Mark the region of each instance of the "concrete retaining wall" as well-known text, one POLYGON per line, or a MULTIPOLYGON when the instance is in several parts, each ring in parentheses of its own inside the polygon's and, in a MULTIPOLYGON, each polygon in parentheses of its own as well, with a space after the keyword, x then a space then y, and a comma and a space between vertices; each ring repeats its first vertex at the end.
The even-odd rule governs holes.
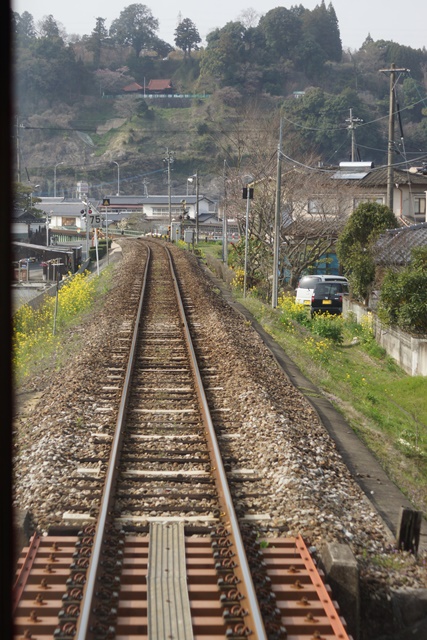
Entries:
POLYGON ((354 314, 356 321, 360 323, 363 317, 370 313, 372 314, 374 334, 377 341, 386 351, 388 355, 394 359, 402 369, 412 376, 427 376, 427 337, 423 338, 414 337, 398 329, 385 326, 380 322, 376 315, 367 308, 362 305, 348 300, 343 300, 343 314, 347 315, 350 313, 354 314))

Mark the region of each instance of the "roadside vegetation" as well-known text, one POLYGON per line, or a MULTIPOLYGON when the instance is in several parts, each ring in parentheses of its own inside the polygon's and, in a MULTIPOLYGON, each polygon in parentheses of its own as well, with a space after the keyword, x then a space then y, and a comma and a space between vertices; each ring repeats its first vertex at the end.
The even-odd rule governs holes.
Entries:
POLYGON ((353 429, 374 453, 385 470, 417 508, 427 513, 427 379, 419 377, 410 377, 394 362, 376 342, 368 319, 363 325, 357 324, 353 317, 331 316, 324 314, 310 319, 308 310, 294 302, 293 297, 281 297, 277 310, 273 310, 256 298, 250 296, 245 299, 239 299, 262 325, 276 340, 302 371, 332 402, 346 418, 353 429))
MULTIPOLYGON (((344 416, 352 428, 375 455, 389 476, 394 481, 417 508, 427 515, 427 379, 423 377, 412 377, 406 374, 375 341, 369 314, 363 324, 358 324, 352 316, 333 316, 326 314, 318 315, 311 319, 308 308, 295 302, 293 294, 283 295, 279 298, 277 309, 272 309, 270 305, 261 299, 256 289, 250 290, 246 298, 242 297, 242 284, 243 272, 236 270, 231 284, 236 299, 252 312, 254 317, 285 351, 306 377, 318 387, 344 416)), ((214 268, 214 262, 221 259, 221 247, 220 243, 202 247, 210 268, 214 268)))
POLYGON ((90 273, 86 272, 69 277, 53 298, 47 296, 43 304, 35 310, 29 305, 24 305, 16 311, 13 317, 12 338, 12 360, 15 384, 18 385, 40 368, 45 367, 47 362, 51 363, 54 357, 54 366, 59 367, 63 364, 66 358, 63 339, 72 327, 84 322, 84 315, 95 307, 99 300, 109 287, 111 282, 111 267, 106 267, 97 278, 90 277, 90 273))

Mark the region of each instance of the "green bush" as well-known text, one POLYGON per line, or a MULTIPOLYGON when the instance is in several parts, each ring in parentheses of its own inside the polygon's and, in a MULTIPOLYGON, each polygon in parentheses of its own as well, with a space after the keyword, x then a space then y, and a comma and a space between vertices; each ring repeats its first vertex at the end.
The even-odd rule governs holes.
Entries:
POLYGON ((406 268, 400 271, 388 270, 382 284, 378 309, 378 317, 384 324, 397 326, 403 330, 415 333, 423 334, 427 333, 427 247, 420 247, 413 250, 411 264, 406 268))
MULTIPOLYGON (((100 259, 106 255, 106 245, 102 246, 98 245, 98 258, 100 259)), ((97 258, 96 253, 96 247, 90 247, 89 250, 89 256, 92 261, 96 261, 97 258)))
POLYGON ((315 314, 312 319, 310 328, 312 333, 314 334, 330 340, 336 344, 342 344, 344 339, 343 330, 344 332, 344 321, 342 315, 334 315, 327 313, 320 314, 315 314))

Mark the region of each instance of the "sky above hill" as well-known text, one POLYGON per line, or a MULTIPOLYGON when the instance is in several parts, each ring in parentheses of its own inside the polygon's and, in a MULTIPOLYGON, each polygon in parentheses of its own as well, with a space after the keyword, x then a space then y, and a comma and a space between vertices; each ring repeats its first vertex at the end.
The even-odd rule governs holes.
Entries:
MULTIPOLYGON (((342 43, 345 49, 359 49, 369 33, 374 40, 388 40, 417 49, 427 48, 427 0, 412 0, 408 6, 400 0, 333 0, 332 3, 338 20, 342 43)), ((174 2, 167 0, 143 0, 140 4, 145 4, 159 22, 158 36, 170 44, 174 46, 174 32, 178 23, 185 18, 192 20, 196 26, 203 41, 208 33, 218 27, 222 27, 228 22, 240 19, 242 13, 250 9, 260 16, 279 6, 291 7, 301 5, 310 10, 321 4, 321 0, 295 0, 287 3, 274 0, 220 0, 208 3, 197 0, 181 0, 174 2)), ((62 24, 68 34, 89 35, 95 26, 96 17, 106 18, 106 27, 109 28, 113 20, 118 18, 122 9, 136 2, 129 0, 118 3, 116 0, 75 0, 68 2, 53 0, 11 0, 12 9, 20 14, 26 11, 32 14, 36 23, 45 16, 52 14, 56 21, 62 24)), ((327 7, 330 0, 326 0, 327 7)))

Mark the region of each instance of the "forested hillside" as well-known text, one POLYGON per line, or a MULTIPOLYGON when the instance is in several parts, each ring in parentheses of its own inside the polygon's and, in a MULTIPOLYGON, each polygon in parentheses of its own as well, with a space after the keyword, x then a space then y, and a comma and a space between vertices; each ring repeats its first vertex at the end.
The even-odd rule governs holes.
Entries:
POLYGON ((249 9, 241 18, 209 33, 203 47, 197 27, 188 16, 177 27, 173 44, 157 38, 158 22, 148 6, 134 3, 123 9, 108 30, 102 17, 96 19, 92 33, 79 37, 68 35, 52 15, 36 25, 30 13, 13 13, 15 95, 17 160, 16 175, 21 181, 39 185, 39 194, 53 195, 53 181, 58 166, 58 194, 71 195, 77 181, 89 181, 93 195, 101 196, 114 190, 116 168, 120 165, 122 193, 152 192, 166 193, 165 153, 173 151, 172 187, 176 193, 184 193, 187 176, 198 170, 203 178, 203 190, 214 196, 222 190, 224 163, 242 173, 255 173, 254 166, 264 162, 266 172, 277 143, 280 116, 284 125, 283 137, 285 154, 297 162, 312 166, 350 160, 351 136, 357 141, 355 159, 386 164, 388 137, 390 66, 396 64, 397 141, 395 153, 403 164, 427 158, 427 52, 386 41, 374 41, 368 36, 359 51, 343 51, 335 9, 323 1, 311 11, 300 5, 287 8, 279 6, 259 18, 249 9), (144 89, 153 79, 171 79, 175 94, 193 96, 182 98, 149 98, 144 89), (135 83, 143 88, 137 94, 123 90, 135 83))

